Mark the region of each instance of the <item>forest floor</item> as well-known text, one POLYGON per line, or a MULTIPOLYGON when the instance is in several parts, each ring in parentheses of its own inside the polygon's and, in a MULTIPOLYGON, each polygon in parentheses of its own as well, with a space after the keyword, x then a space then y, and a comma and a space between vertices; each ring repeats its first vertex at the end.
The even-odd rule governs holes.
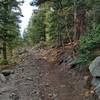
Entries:
POLYGON ((71 56, 71 50, 67 48, 63 53, 61 49, 49 49, 31 50, 30 48, 29 52, 28 52, 24 54, 19 58, 20 60, 19 64, 15 65, 17 66, 13 66, 9 69, 14 71, 14 73, 7 76, 4 77, 6 77, 6 81, 4 82, 0 81, 0 100, 95 100, 90 93, 90 92, 87 85, 87 80, 89 76, 89 75, 86 71, 82 71, 78 72, 76 70, 70 69, 69 63, 73 60, 71 56), (66 61, 63 60, 66 59, 66 61))

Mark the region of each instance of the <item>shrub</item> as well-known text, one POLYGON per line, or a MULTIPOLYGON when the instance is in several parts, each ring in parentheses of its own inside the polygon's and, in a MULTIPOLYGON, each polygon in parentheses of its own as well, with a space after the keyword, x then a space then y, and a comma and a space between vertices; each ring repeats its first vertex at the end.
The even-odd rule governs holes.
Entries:
POLYGON ((33 47, 36 49, 43 49, 47 47, 47 46, 46 42, 42 41, 39 41, 41 42, 37 44, 33 47))
POLYGON ((8 61, 6 60, 1 60, 0 63, 0 65, 7 65, 8 63, 8 61))
POLYGON ((96 51, 100 51, 100 25, 98 25, 95 30, 90 30, 90 32, 89 32, 80 39, 79 42, 78 46, 76 48, 76 52, 77 50, 78 57, 75 61, 74 63, 81 65, 85 65, 90 63, 90 61, 92 61, 97 55, 96 56, 96 51))

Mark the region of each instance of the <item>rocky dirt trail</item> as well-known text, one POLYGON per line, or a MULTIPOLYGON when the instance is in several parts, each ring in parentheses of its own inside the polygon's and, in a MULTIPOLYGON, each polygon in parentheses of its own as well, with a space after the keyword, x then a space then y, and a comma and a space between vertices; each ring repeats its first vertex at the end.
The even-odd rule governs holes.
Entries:
MULTIPOLYGON (((87 91, 86 93, 86 85, 88 74, 86 73, 77 73, 76 71, 69 69, 69 67, 68 63, 63 63, 61 62, 60 64, 56 63, 55 64, 53 60, 51 61, 47 59, 49 58, 44 57, 43 54, 44 51, 29 51, 31 52, 24 54, 25 55, 21 57, 21 62, 17 65, 9 70, 11 71, 12 69, 13 73, 9 74, 10 75, 5 76, 5 80, 2 76, 1 78, 0 85, 0 100, 96 100, 92 98, 91 97, 87 91)), ((67 54, 66 60, 67 60, 66 62, 71 59, 69 54, 67 54)), ((51 55, 52 51, 48 53, 50 59, 51 55)), ((46 50, 45 50, 46 53, 48 51, 46 50)))

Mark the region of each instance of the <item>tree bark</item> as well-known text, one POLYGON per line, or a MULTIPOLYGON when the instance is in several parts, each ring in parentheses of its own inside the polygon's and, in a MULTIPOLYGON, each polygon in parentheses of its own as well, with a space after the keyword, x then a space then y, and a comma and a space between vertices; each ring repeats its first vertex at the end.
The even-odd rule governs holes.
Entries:
POLYGON ((3 45, 3 57, 4 61, 7 61, 7 53, 6 42, 4 40, 3 45))
POLYGON ((95 1, 96 0, 93 0, 94 4, 93 9, 93 28, 95 31, 96 27, 96 11, 95 6, 96 8, 95 1))
POLYGON ((84 35, 85 31, 85 17, 86 13, 85 6, 84 5, 78 8, 76 6, 76 1, 74 1, 74 8, 75 6, 74 10, 75 8, 74 13, 74 41, 78 41, 80 38, 80 37, 84 35))

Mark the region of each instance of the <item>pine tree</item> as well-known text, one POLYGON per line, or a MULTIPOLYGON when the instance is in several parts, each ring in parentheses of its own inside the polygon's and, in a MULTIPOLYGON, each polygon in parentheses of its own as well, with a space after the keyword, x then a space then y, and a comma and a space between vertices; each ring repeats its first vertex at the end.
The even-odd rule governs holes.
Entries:
POLYGON ((14 40, 17 35, 18 37, 19 31, 19 27, 18 23, 20 22, 19 18, 21 15, 21 11, 19 7, 19 4, 23 2, 19 2, 15 0, 11 1, 13 0, 3 0, 5 1, 0 1, 0 39, 2 42, 3 48, 2 46, 3 50, 3 58, 6 63, 7 61, 7 47, 8 43, 14 40))

